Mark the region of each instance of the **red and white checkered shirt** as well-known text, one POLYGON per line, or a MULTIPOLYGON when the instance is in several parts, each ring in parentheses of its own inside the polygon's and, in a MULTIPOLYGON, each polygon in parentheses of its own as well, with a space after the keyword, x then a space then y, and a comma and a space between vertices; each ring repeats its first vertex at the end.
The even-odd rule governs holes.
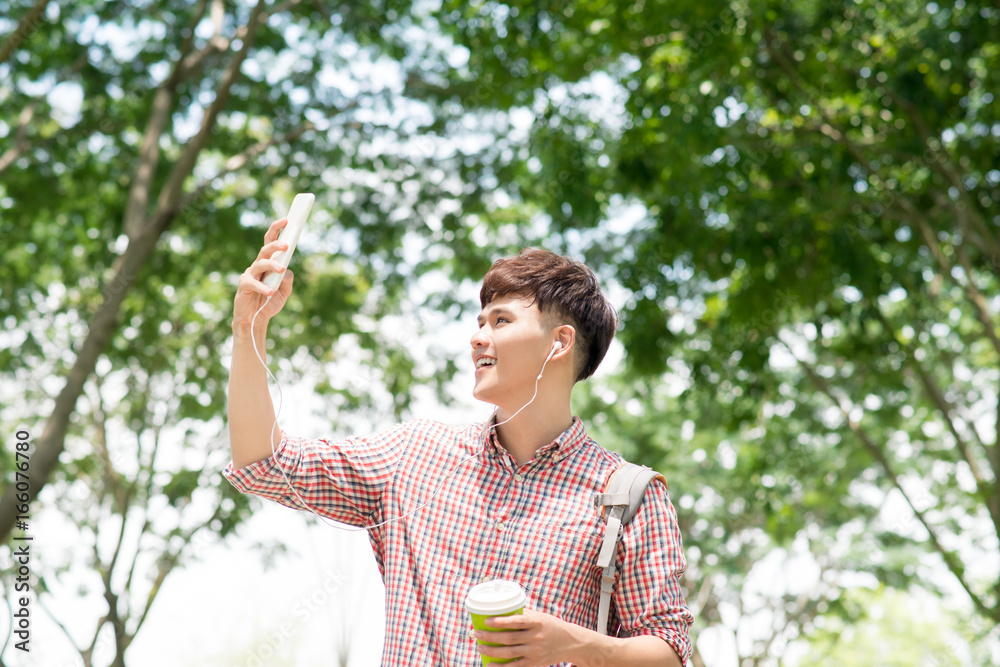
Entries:
MULTIPOLYGON (((481 663, 470 635, 471 621, 462 604, 470 587, 497 577, 520 582, 528 597, 527 607, 594 630, 598 619, 600 569, 595 566, 604 526, 592 498, 625 459, 590 440, 580 420, 574 417, 573 425, 521 467, 498 442, 491 422, 457 427, 426 420, 411 421, 373 435, 338 442, 283 436, 276 455, 234 471, 230 463, 224 474, 236 488, 303 510, 303 505, 288 487, 279 464, 305 502, 325 517, 356 526, 371 526, 397 518, 368 532, 386 590, 386 636, 383 665, 469 666, 481 663)), ((626 527, 617 554, 619 578, 614 592, 610 628, 618 628, 618 636, 655 635, 667 641, 685 663, 693 650, 688 632, 693 619, 677 583, 686 566, 676 514, 663 484, 651 483, 639 511, 626 527)))

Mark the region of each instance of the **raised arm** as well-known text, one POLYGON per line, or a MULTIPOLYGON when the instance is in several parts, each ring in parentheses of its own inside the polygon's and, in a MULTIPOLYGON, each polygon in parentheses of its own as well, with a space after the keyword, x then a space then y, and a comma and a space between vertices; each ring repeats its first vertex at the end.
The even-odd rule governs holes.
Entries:
POLYGON ((276 241, 280 231, 288 223, 287 219, 280 219, 272 223, 265 235, 264 244, 254 261, 240 277, 234 303, 233 330, 234 338, 228 390, 228 418, 233 466, 237 469, 268 457, 280 441, 282 431, 274 426, 275 414, 267 384, 267 375, 261 359, 266 362, 265 341, 269 320, 281 310, 292 290, 293 276, 291 270, 286 270, 278 289, 274 291, 261 281, 268 271, 283 270, 282 266, 271 258, 278 252, 286 248, 288 244, 276 241), (256 342, 260 357, 255 353, 252 340, 256 342), (264 307, 253 321, 254 315, 263 304, 264 307))

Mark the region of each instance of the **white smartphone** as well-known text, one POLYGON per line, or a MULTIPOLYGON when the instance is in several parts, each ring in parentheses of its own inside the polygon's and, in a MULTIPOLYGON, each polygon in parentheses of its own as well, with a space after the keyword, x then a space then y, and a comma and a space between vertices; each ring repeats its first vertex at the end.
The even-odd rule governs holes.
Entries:
MULTIPOLYGON (((288 266, 315 199, 315 195, 311 193, 300 193, 295 196, 287 215, 288 223, 280 232, 278 240, 286 242, 288 246, 287 250, 283 251, 274 258, 284 267, 288 266)), ((264 283, 273 289, 277 289, 281 282, 284 272, 276 272, 272 271, 267 273, 263 279, 264 283)))

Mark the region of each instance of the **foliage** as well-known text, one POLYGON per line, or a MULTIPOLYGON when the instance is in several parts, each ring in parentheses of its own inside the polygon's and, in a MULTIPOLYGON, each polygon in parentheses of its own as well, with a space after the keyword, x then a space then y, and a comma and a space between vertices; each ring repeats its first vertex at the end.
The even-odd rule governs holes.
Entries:
MULTIPOLYGON (((628 367, 610 400, 590 401, 585 414, 614 425, 639 458, 675 472, 675 490, 698 499, 687 519, 696 583, 722 574, 717 591, 693 598, 739 605, 739 587, 758 556, 802 539, 817 556, 839 547, 837 566, 871 573, 887 585, 943 587, 928 573, 943 565, 983 619, 1000 621, 1000 573, 996 569, 1000 523, 1000 443, 997 418, 1000 347, 997 291, 1000 272, 997 71, 999 11, 990 3, 861 2, 785 2, 445 3, 457 22, 456 37, 504 94, 480 101, 483 107, 511 108, 530 115, 528 139, 493 168, 511 178, 512 210, 533 213, 561 233, 549 245, 579 252, 629 295, 621 314, 628 367), (631 399, 636 419, 621 411, 631 399)), ((710 605, 700 608, 707 623, 719 622, 710 605)), ((443 95, 462 88, 457 76, 443 95)))
POLYGON ((860 609, 863 618, 861 622, 844 623, 842 618, 827 617, 809 634, 810 650, 797 664, 825 667, 836 665, 897 665, 901 667, 919 664, 949 665, 972 664, 982 665, 994 663, 996 659, 981 642, 984 630, 982 621, 969 625, 960 623, 927 600, 889 589, 872 590, 857 589, 850 592, 844 604, 860 609))
MULTIPOLYGON (((235 277, 246 265, 264 227, 297 191, 315 190, 319 200, 297 268, 295 299, 271 332, 304 380, 317 358, 331 379, 317 385, 333 407, 362 416, 380 408, 404 417, 411 388, 428 381, 400 341, 389 345, 377 323, 408 307, 407 292, 429 274, 444 274, 450 286, 427 302, 458 318, 466 306, 451 286, 480 278, 492 257, 532 243, 583 256, 621 294, 626 365, 619 377, 593 383, 579 407, 604 440, 668 472, 689 547, 692 602, 704 623, 732 628, 766 608, 781 625, 742 651, 749 663, 774 657, 825 613, 858 619, 839 591, 839 575, 859 571, 888 586, 924 585, 939 592, 957 581, 982 620, 1000 622, 998 383, 1000 379, 997 286, 1000 273, 997 69, 1000 11, 988 3, 707 1, 440 3, 415 8, 401 0, 326 9, 318 3, 234 4, 205 0, 198 3, 78 3, 33 13, 29 3, 1 2, 0 75, 12 83, 0 92, 0 227, 7 242, 0 251, 2 422, 32 424, 45 418, 33 464, 57 489, 93 488, 92 508, 74 508, 85 527, 135 501, 162 497, 180 509, 198 487, 222 504, 223 487, 203 476, 224 398, 224 364, 217 363, 235 277), (743 587, 770 554, 811 555, 835 583, 750 596, 743 587), (178 457, 155 469, 151 452, 164 436, 171 442, 178 457), (363 367, 336 373, 346 355, 363 367), (946 583, 930 575, 940 566, 950 573, 946 583)), ((227 526, 234 529, 247 510, 231 497, 227 526)), ((10 531, 10 497, 0 509, 10 531)), ((61 492, 41 500, 59 507, 61 492)))
MULTIPOLYGON (((106 613, 94 607, 94 637, 70 637, 88 666, 103 627, 114 629, 114 664, 120 665, 167 575, 209 542, 227 538, 247 515, 250 506, 218 474, 225 463, 224 412, 230 311, 236 278, 252 260, 267 223, 283 214, 295 191, 316 191, 320 201, 297 257, 296 294, 270 336, 282 339, 282 357, 293 360, 284 377, 315 383, 320 370, 336 378, 318 389, 369 422, 406 413, 412 387, 424 381, 398 340, 386 338, 376 322, 398 310, 413 266, 402 250, 433 240, 449 210, 475 210, 482 190, 461 188, 459 169, 475 168, 476 152, 462 153, 413 114, 401 125, 396 108, 423 108, 419 99, 400 95, 406 71, 437 67, 438 47, 412 39, 406 30, 420 20, 405 1, 327 9, 311 2, 225 2, 111 3, 95 1, 70 4, 0 2, 1 29, 0 76, 11 85, 0 88, 0 224, 5 242, 0 252, 0 312, 6 329, 0 340, 4 398, 0 421, 27 428, 32 435, 32 512, 70 518, 87 550, 84 595, 105 598, 106 613), (327 351, 338 337, 351 343, 346 365, 327 351)), ((49 555, 35 564, 43 605, 67 573, 79 576, 79 554, 49 555)), ((6 537, 14 526, 13 485, 8 484, 0 504, 0 529, 6 537)), ((0 456, 0 474, 12 479, 12 459, 0 456)))

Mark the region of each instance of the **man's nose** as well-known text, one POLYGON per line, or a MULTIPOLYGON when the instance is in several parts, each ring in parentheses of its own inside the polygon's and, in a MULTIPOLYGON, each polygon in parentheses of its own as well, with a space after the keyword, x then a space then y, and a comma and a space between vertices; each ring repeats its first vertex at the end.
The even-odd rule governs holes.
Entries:
POLYGON ((488 345, 488 338, 484 332, 486 327, 480 327, 473 335, 470 340, 470 343, 473 349, 475 349, 481 346, 488 345))

